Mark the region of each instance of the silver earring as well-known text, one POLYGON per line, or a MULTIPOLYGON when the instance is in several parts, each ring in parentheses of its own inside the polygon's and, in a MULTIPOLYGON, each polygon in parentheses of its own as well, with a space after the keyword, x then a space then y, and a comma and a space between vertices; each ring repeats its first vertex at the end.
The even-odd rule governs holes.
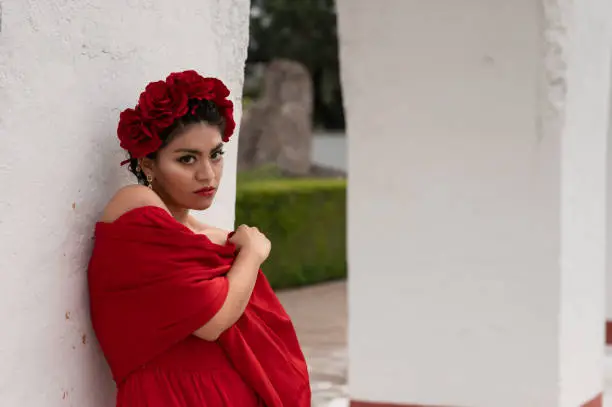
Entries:
POLYGON ((153 177, 151 175, 147 175, 146 177, 149 190, 150 189, 152 189, 152 187, 153 177))

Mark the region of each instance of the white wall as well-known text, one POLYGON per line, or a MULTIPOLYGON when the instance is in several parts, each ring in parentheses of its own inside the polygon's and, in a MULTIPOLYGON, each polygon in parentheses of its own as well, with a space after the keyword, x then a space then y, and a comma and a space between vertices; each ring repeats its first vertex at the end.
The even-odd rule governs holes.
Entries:
MULTIPOLYGON (((237 118, 239 123, 243 68, 248 38, 249 0, 188 0, 176 3, 162 0, 118 1, 114 0, 36 1, 4 0, 2 4, 2 25, 0 33, 0 212, 0 320, 2 324, 0 340, 0 403, 3 407, 66 406, 106 407, 114 405, 112 386, 107 368, 97 349, 88 318, 85 269, 89 256, 94 223, 105 203, 119 186, 133 181, 118 164, 124 157, 116 139, 118 112, 135 104, 139 93, 149 81, 163 79, 169 72, 193 68, 204 74, 217 75, 227 82, 238 105, 237 118)), ((221 226, 231 229, 234 215, 236 138, 228 150, 225 179, 216 206, 208 217, 221 226)))
POLYGON ((571 3, 574 8, 565 9, 562 1, 518 0, 403 1, 338 0, 342 75, 348 126, 349 175, 348 208, 349 240, 349 386, 352 399, 427 405, 494 406, 578 406, 601 392, 603 296, 605 131, 609 64, 610 7, 605 0, 571 3))

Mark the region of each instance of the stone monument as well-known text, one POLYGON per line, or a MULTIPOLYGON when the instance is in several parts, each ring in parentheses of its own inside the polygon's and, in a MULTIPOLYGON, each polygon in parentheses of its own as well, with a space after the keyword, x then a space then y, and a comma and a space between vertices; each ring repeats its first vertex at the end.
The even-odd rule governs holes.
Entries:
POLYGON ((238 170, 253 168, 265 164, 274 164, 285 174, 291 176, 308 175, 311 169, 312 121, 313 89, 309 71, 301 64, 292 60, 278 59, 272 61, 266 68, 262 96, 243 115, 239 140, 238 163, 238 170))

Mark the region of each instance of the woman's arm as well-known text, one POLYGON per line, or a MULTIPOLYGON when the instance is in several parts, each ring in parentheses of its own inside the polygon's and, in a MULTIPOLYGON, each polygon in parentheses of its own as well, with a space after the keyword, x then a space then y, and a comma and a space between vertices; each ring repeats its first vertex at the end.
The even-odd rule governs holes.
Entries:
POLYGON ((218 312, 204 325, 193 333, 202 340, 215 341, 223 332, 234 324, 241 316, 246 308, 253 290, 261 263, 259 256, 253 252, 248 250, 242 250, 238 254, 230 270, 227 274, 229 286, 228 293, 224 303, 218 312))
POLYGON ((233 265, 227 275, 229 282, 228 294, 222 307, 212 319, 196 331, 195 335, 205 340, 214 341, 227 329, 233 325, 241 316, 245 310, 253 290, 259 269, 268 256, 271 248, 271 243, 257 228, 240 225, 229 241, 235 245, 238 253, 233 265))

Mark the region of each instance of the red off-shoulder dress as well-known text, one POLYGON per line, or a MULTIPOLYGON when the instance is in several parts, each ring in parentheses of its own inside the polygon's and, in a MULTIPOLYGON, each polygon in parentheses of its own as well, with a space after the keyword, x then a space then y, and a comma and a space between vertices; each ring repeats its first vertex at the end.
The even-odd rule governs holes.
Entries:
POLYGON ((229 242, 224 245, 213 244, 206 236, 193 233, 161 208, 144 207, 130 211, 112 223, 97 223, 95 234, 95 242, 88 273, 92 323, 99 342, 117 384, 117 407, 217 407, 226 406, 309 407, 311 397, 307 366, 291 321, 261 271, 246 310, 236 324, 224 332, 216 342, 208 342, 191 334, 212 318, 224 303, 228 290, 227 273, 235 257, 235 247, 229 242))

